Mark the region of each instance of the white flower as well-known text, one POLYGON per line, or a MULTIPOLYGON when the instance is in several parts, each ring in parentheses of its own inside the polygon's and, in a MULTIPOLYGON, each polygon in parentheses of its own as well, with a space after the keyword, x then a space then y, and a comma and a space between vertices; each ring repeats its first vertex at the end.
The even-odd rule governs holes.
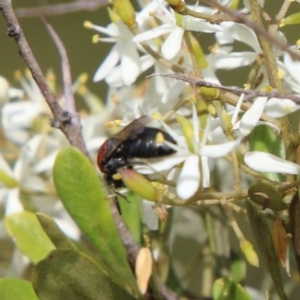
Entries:
POLYGON ((144 32, 139 34, 132 39, 136 42, 141 42, 149 40, 156 38, 165 34, 169 34, 169 35, 164 42, 161 48, 161 50, 163 57, 169 60, 173 59, 179 52, 181 48, 184 32, 186 30, 205 32, 213 32, 220 31, 221 27, 218 25, 214 25, 207 22, 206 21, 189 16, 184 16, 176 14, 173 10, 169 10, 163 5, 162 5, 156 9, 159 9, 155 15, 155 16, 161 20, 163 24, 157 27, 144 32))
POLYGON ((2 125, 7 139, 8 139, 18 144, 23 144, 29 139, 29 135, 28 128, 30 128, 35 118, 42 115, 46 115, 50 116, 50 110, 43 97, 40 91, 28 70, 25 73, 25 77, 19 75, 19 81, 25 93, 28 98, 28 100, 13 102, 6 103, 3 107, 2 112, 2 125))
POLYGON ((150 168, 146 165, 138 165, 134 167, 139 173, 146 174, 153 174, 153 170, 158 172, 170 170, 179 163, 183 162, 183 166, 178 178, 176 187, 177 195, 183 199, 186 200, 193 196, 197 191, 201 183, 204 188, 209 187, 210 185, 210 174, 208 162, 208 157, 215 158, 221 157, 227 154, 239 145, 241 139, 239 139, 226 143, 215 145, 206 145, 210 121, 208 121, 204 136, 201 143, 199 139, 199 122, 196 109, 193 105, 193 132, 194 136, 191 140, 194 149, 193 151, 189 150, 188 141, 182 136, 180 136, 164 123, 162 123, 165 130, 177 141, 177 146, 166 141, 164 142, 178 152, 173 155, 153 161, 149 161, 150 168))
POLYGON ((124 24, 121 20, 116 23, 112 23, 106 27, 98 26, 94 25, 89 22, 84 23, 86 27, 94 29, 111 37, 108 38, 99 38, 99 41, 106 42, 115 43, 115 44, 105 59, 99 67, 94 76, 93 81, 101 81, 109 76, 109 80, 113 81, 114 76, 114 72, 121 73, 122 84, 129 85, 133 84, 141 71, 140 64, 141 64, 139 56, 136 45, 137 44, 132 41, 133 35, 124 24), (117 68, 118 62, 120 64, 117 68))
MULTIPOLYGON (((212 65, 211 67, 215 69, 227 69, 229 70, 245 66, 252 64, 255 60, 262 52, 258 42, 257 37, 253 30, 245 26, 245 25, 232 22, 224 22, 220 24, 223 30, 216 33, 216 38, 220 46, 215 53, 209 55, 209 60, 212 65), (234 40, 236 40, 247 45, 248 46, 254 50, 252 51, 245 51, 233 52, 232 47, 228 44, 233 44, 234 40)), ((276 32, 276 38, 281 40, 283 43, 286 42, 286 37, 280 32, 276 32)), ((279 49, 275 47, 273 48, 276 57, 280 56, 283 52, 279 49)))

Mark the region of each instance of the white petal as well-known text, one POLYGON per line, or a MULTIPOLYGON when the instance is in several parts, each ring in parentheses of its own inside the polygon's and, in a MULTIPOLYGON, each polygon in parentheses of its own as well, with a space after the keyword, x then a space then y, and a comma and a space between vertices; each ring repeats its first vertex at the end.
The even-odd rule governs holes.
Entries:
POLYGON ((232 125, 235 125, 237 120, 238 115, 240 111, 240 108, 243 102, 244 98, 245 95, 243 94, 241 94, 238 101, 236 106, 235 107, 231 120, 232 125))
MULTIPOLYGON (((53 166, 57 155, 59 151, 60 150, 56 150, 42 159, 35 165, 34 169, 35 173, 40 173, 45 172, 51 170, 53 166)), ((100 145, 99 143, 98 145, 100 145)))
POLYGON ((105 82, 111 87, 120 87, 124 86, 124 83, 122 77, 121 71, 121 67, 122 66, 118 65, 105 77, 105 82))
POLYGON ((7 80, 4 77, 0 76, 0 108, 4 103, 8 102, 9 98, 9 84, 7 80))
POLYGON ((252 52, 244 51, 242 52, 233 52, 229 54, 217 53, 214 58, 213 63, 214 63, 214 67, 218 69, 228 69, 228 70, 249 65, 249 64, 253 63, 257 56, 255 52, 252 52))
POLYGON ((241 139, 237 139, 237 140, 226 143, 215 145, 206 145, 202 147, 201 146, 200 153, 198 153, 202 156, 205 156, 214 158, 221 157, 227 154, 234 149, 240 144, 241 139))
POLYGON ((253 30, 242 24, 239 24, 235 23, 235 24, 231 26, 228 29, 230 33, 231 31, 232 36, 237 40, 242 42, 248 45, 253 49, 254 49, 256 53, 261 53, 262 50, 261 49, 258 42, 257 37, 253 30))
POLYGON ((292 100, 288 99, 284 99, 272 98, 266 103, 265 107, 265 111, 267 115, 273 118, 279 118, 291 113, 295 111, 300 109, 300 105, 295 104, 292 100))
POLYGON ((19 99, 24 97, 24 91, 21 89, 14 88, 10 88, 8 92, 9 99, 10 98, 17 98, 19 99))
POLYGON ((158 217, 153 208, 153 202, 148 201, 143 199, 143 203, 144 219, 146 224, 150 230, 158 230, 158 226, 159 222, 158 217))
POLYGON ((135 165, 134 164, 134 169, 138 171, 139 173, 148 175, 156 172, 160 172, 171 169, 173 167, 178 164, 184 162, 187 156, 186 154, 175 153, 174 155, 167 157, 160 158, 156 159, 148 159, 147 164, 135 165))
POLYGON ((208 157, 204 156, 201 156, 202 173, 203 175, 203 187, 206 188, 210 187, 210 171, 208 163, 208 157))
POLYGON ((239 130, 240 132, 243 136, 247 136, 257 124, 260 118, 265 106, 266 102, 268 98, 266 97, 259 97, 257 98, 256 98, 252 105, 245 113, 242 118, 240 122, 240 126, 239 130))
POLYGON ((11 129, 23 128, 30 127, 33 119, 39 115, 39 113, 43 112, 41 107, 35 103, 27 101, 20 102, 14 102, 6 103, 3 107, 2 111, 3 125, 4 128, 9 131, 11 129))
POLYGON ((280 128, 269 122, 261 121, 260 120, 257 124, 257 126, 260 125, 264 125, 270 127, 276 134, 280 134, 281 131, 280 128))
POLYGON ((93 29, 99 32, 107 35, 113 37, 117 37, 119 34, 118 29, 116 25, 117 24, 112 23, 105 27, 104 27, 92 24, 92 29, 93 29))
POLYGON ((249 152, 245 154, 244 160, 245 164, 254 170, 260 172, 285 173, 283 174, 300 174, 300 167, 299 165, 292 162, 287 161, 276 156, 268 153, 256 151, 252 151, 254 152, 249 152))
POLYGON ((286 54, 285 52, 284 57, 284 64, 288 71, 296 82, 299 83, 300 83, 300 62, 298 61, 294 61, 287 52, 286 54))
POLYGON ((169 60, 173 59, 179 52, 181 48, 182 40, 184 32, 184 29, 180 27, 176 27, 170 34, 163 44, 161 50, 163 57, 169 60))
POLYGON ((200 179, 199 160, 199 156, 195 155, 190 155, 186 160, 182 169, 181 173, 180 173, 177 185, 177 195, 181 198, 185 200, 188 199, 194 195, 197 191, 199 187, 200 183, 200 179))
POLYGON ((117 43, 117 44, 113 46, 113 47, 108 55, 99 67, 96 72, 93 79, 94 82, 100 81, 104 79, 117 64, 119 62, 122 48, 123 43, 117 43))
POLYGON ((157 27, 148 31, 146 31, 135 36, 132 40, 134 42, 141 42, 155 38, 170 32, 174 29, 174 26, 170 26, 169 24, 164 24, 164 25, 157 27))
POLYGON ((187 83, 178 81, 176 82, 175 82, 173 86, 164 94, 161 101, 163 102, 161 103, 166 103, 177 97, 181 94, 184 89, 187 83))
POLYGON ((216 24, 211 24, 207 22, 202 20, 196 19, 193 17, 186 17, 184 27, 187 30, 202 32, 206 32, 208 33, 221 31, 222 29, 222 27, 216 24))
MULTIPOLYGON (((192 119, 193 129, 194 139, 195 143, 199 144, 199 132, 200 128, 199 119, 197 114, 197 110, 194 104, 192 104, 192 119)), ((207 134, 205 138, 202 139, 206 142, 207 136, 207 134)), ((208 122, 208 124, 210 123, 210 119, 208 122)), ((209 126, 209 125, 207 125, 207 129, 209 126)))
POLYGON ((24 208, 20 200, 19 193, 19 188, 15 188, 11 190, 10 190, 7 196, 7 201, 6 205, 5 212, 6 215, 14 213, 21 212, 25 209, 24 208))
POLYGON ((140 63, 141 71, 143 72, 147 70, 155 64, 155 60, 152 56, 148 55, 143 55, 145 56, 140 57, 140 63))
POLYGON ((121 59, 121 70, 122 78, 126 86, 127 85, 128 86, 135 82, 136 79, 140 73, 140 61, 138 53, 135 46, 132 42, 127 42, 125 51, 123 51, 121 59))
MULTIPOLYGON (((220 45, 232 44, 234 42, 234 38, 233 38, 231 33, 227 30, 223 30, 219 32, 216 32, 215 36, 217 40, 220 45)), ((223 27, 224 27, 222 23, 221 25, 223 27)))

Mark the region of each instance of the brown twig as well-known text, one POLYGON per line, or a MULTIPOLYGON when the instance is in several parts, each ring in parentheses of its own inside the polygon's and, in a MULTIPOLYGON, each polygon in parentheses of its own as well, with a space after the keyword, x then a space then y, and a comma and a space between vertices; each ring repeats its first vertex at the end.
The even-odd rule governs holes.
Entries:
POLYGON ((60 15, 77 12, 82 11, 93 11, 98 9, 109 4, 109 0, 93 0, 85 1, 79 0, 71 3, 51 5, 42 7, 32 8, 22 8, 16 9, 16 15, 20 18, 40 17, 42 15, 47 16, 60 15))
POLYGON ((147 77, 158 76, 168 77, 172 78, 190 83, 190 84, 202 87, 215 88, 222 90, 228 91, 235 94, 242 94, 242 93, 249 96, 249 98, 261 97, 276 98, 285 99, 289 99, 295 102, 296 103, 300 103, 300 97, 295 95, 291 94, 282 93, 276 90, 269 92, 258 91, 252 90, 247 90, 240 88, 236 86, 224 86, 208 82, 195 79, 179 73, 164 73, 160 74, 153 74, 147 77))
POLYGON ((280 10, 275 19, 275 20, 274 24, 270 24, 269 29, 268 27, 268 32, 271 36, 275 36, 274 35, 278 29, 280 21, 283 19, 288 10, 290 6, 292 1, 288 0, 285 0, 280 10))

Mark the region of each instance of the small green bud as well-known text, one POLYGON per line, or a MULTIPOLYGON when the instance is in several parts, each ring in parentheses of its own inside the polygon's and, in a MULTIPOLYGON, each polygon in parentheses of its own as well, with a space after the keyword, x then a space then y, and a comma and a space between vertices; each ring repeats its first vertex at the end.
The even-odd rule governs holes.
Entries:
POLYGON ((150 201, 157 202, 159 197, 159 193, 158 192, 151 183, 151 182, 147 180, 144 176, 132 169, 123 169, 119 171, 120 175, 121 173, 122 179, 127 188, 141 196, 143 198, 150 201))
POLYGON ((288 25, 299 24, 300 22, 300 13, 296 13, 291 15, 290 15, 287 17, 281 20, 280 25, 279 23, 279 27, 285 27, 283 26, 288 25))
POLYGON ((206 69, 208 66, 208 64, 204 53, 200 44, 197 39, 193 36, 191 34, 191 38, 192 46, 196 59, 198 65, 200 69, 206 69))
POLYGON ((194 129, 192 123, 187 119, 183 116, 179 114, 176 114, 176 117, 177 121, 180 125, 184 136, 187 142, 188 148, 191 152, 195 152, 193 140, 194 136, 194 129))
POLYGON ((245 240, 240 243, 240 247, 246 258, 249 263, 250 264, 256 267, 259 267, 259 261, 258 256, 254 249, 253 250, 253 245, 247 240, 245 240))
POLYGON ((116 12, 127 27, 131 28, 136 22, 135 19, 135 12, 133 7, 130 1, 128 0, 112 0, 112 3, 114 7, 116 12))

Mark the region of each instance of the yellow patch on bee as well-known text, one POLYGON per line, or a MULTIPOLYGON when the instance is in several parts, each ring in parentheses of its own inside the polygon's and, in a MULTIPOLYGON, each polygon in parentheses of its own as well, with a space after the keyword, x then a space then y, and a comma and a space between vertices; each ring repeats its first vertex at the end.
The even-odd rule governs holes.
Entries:
POLYGON ((156 136, 155 143, 159 145, 164 143, 164 139, 165 141, 163 134, 160 132, 158 132, 156 136))

